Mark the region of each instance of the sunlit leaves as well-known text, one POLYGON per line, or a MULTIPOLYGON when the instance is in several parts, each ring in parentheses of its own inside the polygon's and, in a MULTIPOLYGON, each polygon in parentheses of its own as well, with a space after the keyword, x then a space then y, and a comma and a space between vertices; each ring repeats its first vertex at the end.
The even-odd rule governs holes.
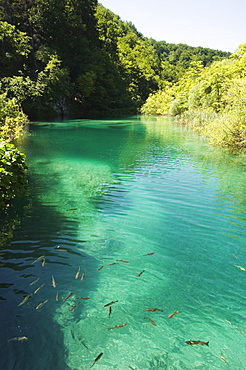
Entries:
POLYGON ((0 139, 0 208, 4 207, 12 200, 22 195, 26 184, 26 168, 24 155, 17 150, 13 144, 7 143, 0 139))
POLYGON ((21 135, 25 126, 27 122, 27 117, 22 111, 20 107, 15 98, 8 99, 5 92, 4 94, 0 94, 0 137, 4 138, 7 140, 11 140, 21 135))
POLYGON ((16 72, 20 68, 22 68, 25 61, 30 51, 30 47, 29 42, 30 38, 23 32, 16 29, 16 27, 6 22, 0 21, 0 77, 9 76, 16 72))

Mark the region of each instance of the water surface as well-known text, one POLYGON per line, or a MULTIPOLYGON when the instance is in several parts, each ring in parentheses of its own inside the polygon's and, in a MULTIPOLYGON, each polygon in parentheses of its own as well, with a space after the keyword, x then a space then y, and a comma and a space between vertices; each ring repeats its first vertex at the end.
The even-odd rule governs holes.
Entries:
POLYGON ((26 155, 29 172, 29 188, 26 196, 2 216, 0 302, 2 315, 0 336, 2 352, 1 367, 9 370, 50 369, 88 369, 99 354, 104 353, 94 366, 99 369, 161 369, 180 370, 245 369, 246 347, 245 300, 246 258, 246 159, 242 156, 234 156, 211 146, 206 140, 166 119, 158 118, 133 117, 128 119, 99 121, 88 120, 42 123, 31 126, 29 135, 17 144, 26 155), (209 345, 187 345, 188 340, 209 341, 209 345), (26 336, 28 341, 12 341, 8 339, 26 336), (169 320, 168 315, 176 311, 181 311, 169 320), (148 308, 157 308, 164 311, 150 312, 148 308), (120 324, 128 324, 116 329, 109 329, 120 324), (20 304, 26 296, 31 296, 24 304, 20 304), (57 286, 52 286, 52 275, 57 286), (103 307, 113 301, 117 301, 109 306, 103 307), (74 294, 65 300, 70 293, 74 294))

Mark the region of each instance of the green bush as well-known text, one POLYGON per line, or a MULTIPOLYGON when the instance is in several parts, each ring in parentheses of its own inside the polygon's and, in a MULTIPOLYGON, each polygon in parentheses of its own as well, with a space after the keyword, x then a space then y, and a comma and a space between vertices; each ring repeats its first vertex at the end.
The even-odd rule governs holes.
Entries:
POLYGON ((4 94, 0 94, 0 137, 4 138, 5 140, 10 141, 18 137, 23 133, 24 129, 27 124, 28 120, 27 116, 24 114, 20 106, 17 102, 15 98, 7 98, 6 93, 2 93, 4 94))
POLYGON ((231 152, 245 152, 246 148, 246 111, 238 110, 235 109, 223 116, 218 116, 218 118, 212 121, 207 125, 206 125, 202 131, 202 133, 209 137, 212 143, 218 145, 228 148, 231 152))
POLYGON ((26 172, 27 168, 25 164, 25 158, 23 154, 19 152, 15 146, 0 139, 0 208, 4 208, 8 205, 10 201, 22 195, 23 195, 24 189, 27 182, 26 177, 26 172))

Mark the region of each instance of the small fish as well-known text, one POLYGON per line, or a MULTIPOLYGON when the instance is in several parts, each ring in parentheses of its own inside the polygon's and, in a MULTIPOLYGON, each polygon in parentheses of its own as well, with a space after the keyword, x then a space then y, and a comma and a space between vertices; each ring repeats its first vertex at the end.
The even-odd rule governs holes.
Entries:
POLYGON ((128 263, 130 261, 126 260, 116 260, 124 263, 128 263))
POLYGON ((66 210, 69 211, 77 210, 77 208, 71 208, 69 209, 66 210))
POLYGON ((152 325, 156 326, 156 323, 151 319, 147 317, 144 317, 144 319, 146 319, 150 321, 152 325))
POLYGON ((44 255, 43 255, 39 257, 34 261, 31 263, 33 264, 42 259, 43 257, 44 259, 44 255))
POLYGON ((119 263, 115 262, 114 263, 110 263, 107 265, 114 265, 119 263))
POLYGON ((19 306, 23 305, 31 296, 32 295, 28 295, 17 305, 19 306))
POLYGON ((232 254, 237 260, 238 258, 235 254, 232 254))
POLYGON ((127 323, 118 325, 115 326, 107 329, 109 330, 113 329, 117 329, 123 327, 127 325, 127 323))
POLYGON ((148 308, 150 309, 145 309, 146 311, 153 312, 159 311, 163 312, 165 310, 161 309, 153 308, 148 308))
POLYGON ((112 308, 113 307, 109 306, 109 318, 112 312, 112 308))
POLYGON ((26 341, 29 339, 25 336, 21 336, 23 337, 15 337, 8 340, 10 341, 26 341))
POLYGON ((144 270, 137 275, 136 276, 136 277, 140 277, 141 276, 144 271, 145 273, 145 270, 144 270))
POLYGON ((175 312, 169 315, 168 316, 169 319, 173 317, 175 315, 181 312, 182 311, 175 311, 175 312))
POLYGON ((53 276, 52 274, 52 285, 55 289, 57 285, 53 276))
POLYGON ((77 297, 77 299, 87 300, 91 298, 89 297, 77 297))
POLYGON ((84 346, 86 348, 89 350, 88 346, 82 341, 81 342, 84 346))
POLYGON ((83 281, 85 277, 86 272, 87 271, 83 272, 82 276, 81 274, 81 279, 79 280, 83 281))
POLYGON ((104 307, 110 306, 111 305, 117 302, 118 302, 118 300, 116 301, 112 301, 109 303, 104 305, 104 307))
POLYGON ((205 345, 209 346, 209 340, 208 342, 198 341, 193 341, 192 340, 184 342, 187 343, 189 345, 205 345))
POLYGON ((93 367, 98 360, 102 357, 103 353, 101 352, 96 358, 93 363, 90 367, 91 369, 93 367))
POLYGON ((243 271, 246 271, 246 269, 243 267, 238 265, 234 265, 234 266, 239 268, 243 271))
POLYGON ((143 256, 147 256, 152 255, 156 252, 151 252, 146 254, 143 256))
POLYGON ((44 258, 42 261, 42 266, 43 268, 46 262, 46 260, 44 258))
POLYGON ((228 366, 230 368, 229 364, 226 359, 223 353, 221 352, 220 356, 221 358, 228 366))
MULTIPOLYGON (((237 327, 236 326, 236 330, 237 330, 242 334, 246 335, 246 333, 245 333, 242 331, 237 327)), ((226 321, 227 321, 227 320, 226 319, 226 321)), ((230 322, 230 324, 231 324, 231 323, 230 322)))
POLYGON ((43 284, 38 288, 34 291, 34 295, 35 294, 45 285, 45 283, 43 284))
POLYGON ((102 266, 104 265, 100 266, 97 270, 99 271, 105 266, 102 266))
POLYGON ((69 309, 69 311, 73 311, 79 304, 77 304, 75 305, 69 309))
POLYGON ((60 300, 59 299, 59 295, 60 294, 56 293, 56 301, 60 300))
POLYGON ((38 305, 37 304, 36 310, 40 308, 46 303, 50 300, 45 300, 45 301, 41 303, 38 305))
POLYGON ((75 276, 75 279, 78 279, 80 274, 80 266, 75 276))
POLYGON ((36 284, 40 279, 41 278, 37 278, 37 279, 30 283, 30 286, 36 284))
POLYGON ((61 249, 60 246, 58 246, 55 248, 60 250, 58 251, 62 251, 66 252, 68 250, 66 249, 61 249))
POLYGON ((77 293, 71 293, 65 297, 64 300, 64 301, 68 299, 73 295, 77 293))

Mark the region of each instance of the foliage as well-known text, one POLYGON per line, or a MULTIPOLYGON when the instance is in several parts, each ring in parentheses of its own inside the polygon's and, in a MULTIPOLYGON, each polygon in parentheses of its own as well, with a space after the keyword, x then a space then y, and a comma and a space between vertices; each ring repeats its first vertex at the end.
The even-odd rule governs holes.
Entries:
POLYGON ((171 114, 177 116, 180 122, 188 124, 209 137, 213 143, 235 150, 246 150, 246 44, 240 47, 238 51, 229 58, 221 61, 217 61, 204 68, 201 62, 192 62, 190 67, 177 83, 169 85, 164 89, 156 93, 149 96, 141 111, 145 114, 171 114))
POLYGON ((144 105, 143 105, 141 109, 141 113, 147 115, 167 115, 169 110, 170 105, 173 99, 172 95, 171 90, 167 84, 167 88, 157 91, 156 93, 150 94, 144 105))
POLYGON ((6 93, 0 95, 0 137, 5 138, 5 140, 12 140, 16 138, 22 134, 23 130, 26 125, 27 121, 27 117, 20 108, 15 98, 10 99, 6 97, 6 93))
POLYGON ((6 22, 0 21, 0 78, 13 75, 15 73, 20 69, 24 67, 24 64, 29 53, 30 49, 29 40, 31 39, 23 32, 17 30, 15 26, 10 24, 6 22))
POLYGON ((7 143, 0 139, 0 207, 2 208, 8 205, 10 201, 22 195, 26 184, 26 168, 24 155, 17 150, 13 144, 7 143))
POLYGON ((190 67, 192 62, 201 61, 204 67, 211 65, 214 61, 222 59, 230 56, 230 53, 220 51, 207 48, 197 47, 192 47, 188 45, 184 44, 175 44, 167 43, 164 41, 157 41, 150 39, 157 52, 161 60, 161 61, 165 61, 170 63, 171 65, 176 66, 184 71, 190 67))
POLYGON ((68 111, 81 117, 89 114, 93 111, 107 114, 119 110, 131 110, 136 113, 149 94, 167 86, 167 82, 176 83, 183 75, 192 62, 200 60, 205 67, 216 58, 220 58, 228 54, 222 52, 201 48, 193 48, 183 44, 175 45, 148 39, 141 34, 131 22, 122 22, 120 17, 104 7, 95 0, 15 0, 0 2, 0 14, 3 21, 0 28, 1 58, 0 63, 1 67, 2 91, 7 93, 8 98, 16 98, 24 111, 32 120, 47 116, 48 113, 63 114, 68 111))

